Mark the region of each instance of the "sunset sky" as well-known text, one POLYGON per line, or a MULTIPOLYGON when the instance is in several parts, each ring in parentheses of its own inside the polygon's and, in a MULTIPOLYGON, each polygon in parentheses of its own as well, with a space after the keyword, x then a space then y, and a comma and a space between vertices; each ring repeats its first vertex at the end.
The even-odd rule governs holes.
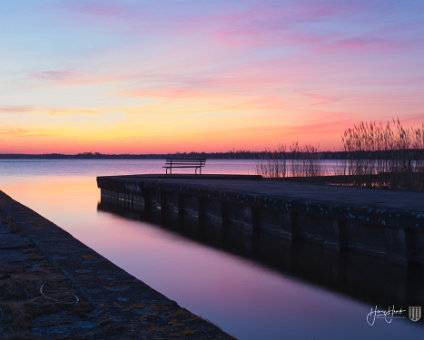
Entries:
POLYGON ((191 0, 111 1, 71 0, 67 1, 29 0, 14 1, 0 0, 0 153, 94 152, 111 153, 151 153, 197 151, 227 151, 233 149, 259 150, 294 141, 313 144, 323 150, 340 149, 343 130, 362 120, 384 120, 399 117, 405 126, 424 122, 424 0, 239 0, 191 0))

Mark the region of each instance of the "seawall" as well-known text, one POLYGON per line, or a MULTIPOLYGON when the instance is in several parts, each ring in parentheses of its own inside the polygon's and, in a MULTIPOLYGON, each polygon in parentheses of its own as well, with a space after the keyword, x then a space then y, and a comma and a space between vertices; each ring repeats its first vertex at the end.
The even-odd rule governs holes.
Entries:
POLYGON ((159 338, 226 339, 233 338, 211 323, 191 313, 115 265, 76 239, 59 227, 0 191, 0 272, 1 300, 0 337, 39 338, 79 338, 154 339, 159 338), (22 282, 26 282, 28 286, 18 287, 22 282), (24 315, 24 322, 19 318, 24 315))

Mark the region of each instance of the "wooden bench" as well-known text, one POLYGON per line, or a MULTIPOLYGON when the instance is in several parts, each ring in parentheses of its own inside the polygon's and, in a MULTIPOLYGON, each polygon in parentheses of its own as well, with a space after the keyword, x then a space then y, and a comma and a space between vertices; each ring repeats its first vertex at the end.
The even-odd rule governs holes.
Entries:
POLYGON ((179 158, 181 159, 175 158, 168 158, 167 160, 166 158, 165 166, 162 167, 166 169, 166 174, 168 174, 168 170, 169 170, 169 174, 172 174, 172 169, 175 168, 194 168, 195 170, 195 174, 197 174, 197 172, 198 168, 201 175, 201 171, 204 166, 205 166, 206 160, 207 159, 203 159, 197 158, 198 159, 190 158, 191 159, 185 158, 179 158))

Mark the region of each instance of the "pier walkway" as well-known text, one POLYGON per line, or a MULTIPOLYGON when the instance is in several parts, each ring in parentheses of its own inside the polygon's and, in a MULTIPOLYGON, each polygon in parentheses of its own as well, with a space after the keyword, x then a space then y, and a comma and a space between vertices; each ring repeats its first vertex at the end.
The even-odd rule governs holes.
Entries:
POLYGON ((112 176, 108 178, 118 179, 122 181, 132 182, 137 181, 152 185, 184 186, 200 190, 204 189, 208 190, 244 194, 248 194, 257 197, 266 197, 270 199, 294 199, 307 200, 324 203, 348 205, 360 207, 388 209, 392 209, 411 212, 415 211, 424 213, 424 193, 400 191, 356 188, 354 187, 301 183, 260 179, 260 176, 250 175, 243 176, 231 175, 226 176, 212 175, 193 176, 181 175, 154 176, 150 175, 112 176))

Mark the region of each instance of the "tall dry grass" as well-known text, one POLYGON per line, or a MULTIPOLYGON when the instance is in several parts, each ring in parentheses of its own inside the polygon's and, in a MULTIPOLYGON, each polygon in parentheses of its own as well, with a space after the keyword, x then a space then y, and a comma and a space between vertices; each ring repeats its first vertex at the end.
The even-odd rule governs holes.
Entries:
POLYGON ((280 145, 277 150, 270 150, 268 149, 263 152, 263 158, 259 160, 256 169, 257 174, 270 178, 301 177, 321 176, 323 172, 321 166, 318 161, 319 160, 319 156, 317 148, 311 145, 306 145, 302 146, 297 142, 290 144, 289 148, 285 145, 280 145))
MULTIPOLYGON (((338 161, 336 173, 330 175, 349 176, 352 185, 359 186, 424 191, 424 123, 418 127, 404 127, 398 118, 385 122, 360 122, 359 124, 345 130, 342 139, 346 159, 338 161)), ((315 146, 309 145, 301 145, 297 141, 288 147, 284 145, 273 151, 268 149, 261 153, 263 157, 257 165, 257 173, 265 177, 314 177, 327 175, 319 161, 320 154, 315 146)), ((349 179, 343 178, 344 184, 349 179)))
POLYGON ((277 150, 271 151, 273 150, 267 149, 263 152, 263 157, 258 163, 256 167, 256 172, 261 175, 265 177, 271 178, 276 177, 286 177, 288 169, 287 170, 286 149, 286 145, 280 145, 277 150))
POLYGON ((404 127, 401 123, 399 119, 394 119, 385 123, 379 122, 362 122, 352 128, 346 129, 342 137, 344 150, 348 152, 349 158, 342 167, 346 175, 353 175, 358 177, 358 182, 363 186, 369 186, 384 187, 392 189, 404 189, 422 191, 424 190, 424 123, 419 127, 404 127), (361 176, 370 178, 361 180, 361 176))

